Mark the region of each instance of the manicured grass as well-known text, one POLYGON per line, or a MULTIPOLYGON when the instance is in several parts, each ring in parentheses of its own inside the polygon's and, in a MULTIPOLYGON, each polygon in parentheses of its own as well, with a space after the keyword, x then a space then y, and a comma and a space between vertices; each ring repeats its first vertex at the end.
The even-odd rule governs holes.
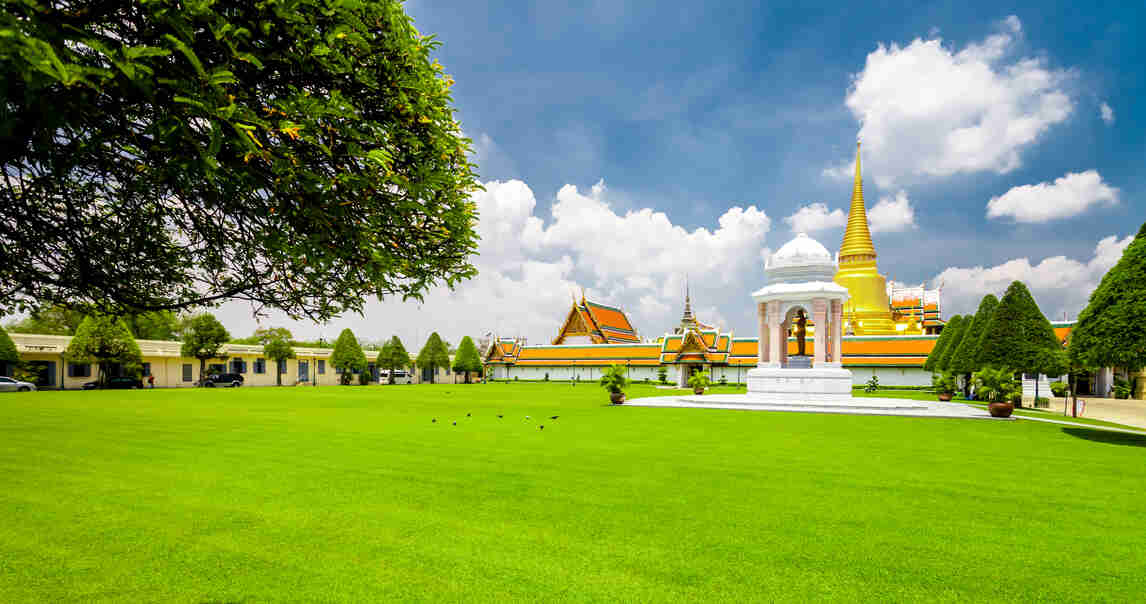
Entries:
MULTIPOLYGON (((467 386, 348 387, 106 392, 44 392, 0 398, 0 601, 249 602, 290 601, 466 601, 871 600, 1135 600, 1146 591, 1146 553, 1141 530, 1146 508, 1146 437, 1034 423, 605 406, 605 392, 591 385, 491 384, 467 386)), ((636 386, 630 396, 657 393, 652 386, 636 386)))

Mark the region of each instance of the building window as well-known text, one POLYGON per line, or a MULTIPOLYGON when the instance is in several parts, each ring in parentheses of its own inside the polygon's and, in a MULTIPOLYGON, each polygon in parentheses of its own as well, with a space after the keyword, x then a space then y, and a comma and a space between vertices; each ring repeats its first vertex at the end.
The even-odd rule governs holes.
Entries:
POLYGON ((319 359, 317 362, 317 372, 320 376, 325 374, 325 360, 319 359))
POLYGON ((146 377, 151 376, 151 362, 144 362, 141 366, 141 376, 146 377))
POLYGON ((309 382, 309 361, 303 360, 299 360, 297 365, 298 367, 298 380, 301 382, 309 382))
POLYGON ((91 377, 91 365, 86 363, 68 363, 68 377, 91 377))
POLYGON ((285 359, 277 361, 277 369, 279 373, 283 374, 287 373, 287 361, 285 359))
POLYGON ((342 374, 343 372, 343 368, 336 366, 335 369, 335 373, 338 374, 342 374))
POLYGON ((246 362, 242 358, 236 357, 231 360, 231 373, 243 374, 247 373, 246 369, 246 362))
POLYGON ((266 359, 262 358, 257 358, 254 362, 254 374, 266 374, 266 359))
POLYGON ((182 364, 182 381, 187 382, 191 382, 193 379, 193 368, 192 364, 182 364))

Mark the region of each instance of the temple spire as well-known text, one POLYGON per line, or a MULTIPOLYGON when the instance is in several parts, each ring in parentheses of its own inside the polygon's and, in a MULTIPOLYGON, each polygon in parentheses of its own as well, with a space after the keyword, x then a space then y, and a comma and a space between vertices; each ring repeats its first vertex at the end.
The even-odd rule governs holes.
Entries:
POLYGON ((860 150, 860 143, 857 139, 857 147, 855 163, 855 176, 852 199, 846 228, 839 254, 840 262, 844 262, 849 258, 855 261, 874 260, 876 255, 870 234, 863 195, 860 150))
POLYGON ((686 322, 690 322, 693 321, 693 317, 691 309, 690 295, 689 288, 688 279, 686 275, 686 293, 684 309, 682 320, 686 322))

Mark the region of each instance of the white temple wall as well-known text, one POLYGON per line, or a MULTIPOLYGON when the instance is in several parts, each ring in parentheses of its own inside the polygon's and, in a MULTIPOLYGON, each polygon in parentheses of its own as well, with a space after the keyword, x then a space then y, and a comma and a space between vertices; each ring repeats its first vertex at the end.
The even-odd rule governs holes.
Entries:
POLYGON ((919 368, 914 368, 867 366, 845 366, 852 374, 853 385, 861 386, 867 383, 873 376, 877 377, 881 386, 931 386, 931 373, 919 368))

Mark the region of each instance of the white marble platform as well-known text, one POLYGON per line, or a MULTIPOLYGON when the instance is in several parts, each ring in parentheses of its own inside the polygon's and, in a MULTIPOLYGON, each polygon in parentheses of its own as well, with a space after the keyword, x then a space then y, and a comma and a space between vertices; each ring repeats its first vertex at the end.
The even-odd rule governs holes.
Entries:
POLYGON ((971 419, 993 419, 985 409, 957 403, 888 398, 842 397, 830 401, 818 400, 762 401, 749 395, 715 394, 638 398, 625 401, 625 406, 721 409, 816 413, 971 419))

